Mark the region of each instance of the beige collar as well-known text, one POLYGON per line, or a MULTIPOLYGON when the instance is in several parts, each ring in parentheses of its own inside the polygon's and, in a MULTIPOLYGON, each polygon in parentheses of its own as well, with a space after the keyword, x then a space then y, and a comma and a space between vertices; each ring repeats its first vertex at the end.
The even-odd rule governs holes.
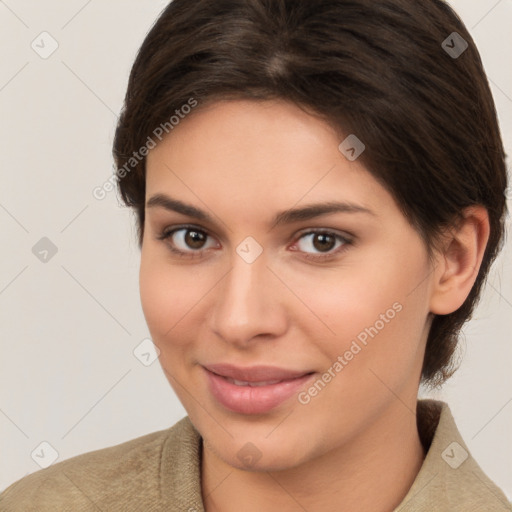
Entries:
MULTIPOLYGON (((418 400, 417 416, 419 433, 427 452, 424 462, 412 486, 402 502, 393 512, 462 512, 475 511, 495 512, 512 511, 512 507, 502 492, 483 472, 471 455, 460 434, 447 404, 441 401, 429 400, 418 400)), ((177 510, 196 512, 204 512, 201 494, 200 474, 202 439, 187 416, 170 429, 169 436, 165 442, 162 455, 161 482, 162 495, 177 510)))

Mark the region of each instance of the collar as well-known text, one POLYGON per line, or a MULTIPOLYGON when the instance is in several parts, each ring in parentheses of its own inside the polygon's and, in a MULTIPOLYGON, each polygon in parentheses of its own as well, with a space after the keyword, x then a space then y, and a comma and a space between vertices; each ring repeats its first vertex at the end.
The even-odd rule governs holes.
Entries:
MULTIPOLYGON (((422 466, 411 487, 399 506, 393 512, 447 512, 488 511, 486 512, 512 511, 511 507, 502 491, 486 476, 471 455, 458 430, 448 405, 444 402, 427 399, 417 401, 417 421, 419 435, 427 453, 422 466)), ((162 496, 179 511, 204 512, 200 483, 202 439, 187 415, 171 428, 163 448, 160 471, 160 481, 162 496)))

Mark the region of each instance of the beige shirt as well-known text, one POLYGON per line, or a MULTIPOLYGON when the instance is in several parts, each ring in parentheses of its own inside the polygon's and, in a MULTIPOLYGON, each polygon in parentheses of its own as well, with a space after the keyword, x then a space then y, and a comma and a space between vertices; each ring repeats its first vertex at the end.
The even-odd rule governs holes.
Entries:
MULTIPOLYGON (((200 477, 201 438, 187 416, 168 429, 152 433, 118 445, 83 454, 60 462, 24 477, 7 488, 0 496, 0 512, 38 512, 85 511, 203 512, 200 477)), ((500 489, 486 476, 470 454, 460 435, 447 404, 431 400, 419 400, 418 405, 418 428, 423 444, 428 450, 425 460, 411 488, 400 505, 394 512, 495 512, 512 511, 512 507, 500 489)))

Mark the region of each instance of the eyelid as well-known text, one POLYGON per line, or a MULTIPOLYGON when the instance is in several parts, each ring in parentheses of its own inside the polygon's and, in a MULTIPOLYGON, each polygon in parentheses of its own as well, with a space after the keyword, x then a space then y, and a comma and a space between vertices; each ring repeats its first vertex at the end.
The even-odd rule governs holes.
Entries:
POLYGON ((351 234, 347 232, 332 228, 322 227, 314 227, 310 228, 306 228, 298 232, 295 236, 297 240, 304 235, 314 233, 319 233, 334 234, 347 241, 352 241, 355 237, 351 234))
MULTIPOLYGON (((313 227, 309 228, 305 228, 297 232, 294 236, 295 242, 304 235, 314 233, 322 233, 335 234, 347 241, 351 241, 355 238, 354 235, 346 231, 341 231, 335 228, 319 227, 313 227)), ((196 230, 204 233, 211 237, 212 237, 208 229, 194 224, 179 224, 181 225, 169 226, 161 230, 161 235, 169 235, 182 229, 187 229, 196 230)))

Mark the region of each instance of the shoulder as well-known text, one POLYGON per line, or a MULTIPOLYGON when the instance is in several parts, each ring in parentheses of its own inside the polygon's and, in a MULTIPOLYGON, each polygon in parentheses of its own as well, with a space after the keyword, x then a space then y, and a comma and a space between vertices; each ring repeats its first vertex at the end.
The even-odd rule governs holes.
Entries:
POLYGON ((170 428, 145 435, 117 445, 93 451, 64 460, 49 467, 26 476, 9 486, 0 496, 0 511, 5 512, 39 512, 69 510, 77 511, 118 510, 158 510, 162 500, 160 482, 160 471, 162 454, 166 445, 173 441, 173 437, 183 434, 184 421, 189 418, 184 418, 170 428))

